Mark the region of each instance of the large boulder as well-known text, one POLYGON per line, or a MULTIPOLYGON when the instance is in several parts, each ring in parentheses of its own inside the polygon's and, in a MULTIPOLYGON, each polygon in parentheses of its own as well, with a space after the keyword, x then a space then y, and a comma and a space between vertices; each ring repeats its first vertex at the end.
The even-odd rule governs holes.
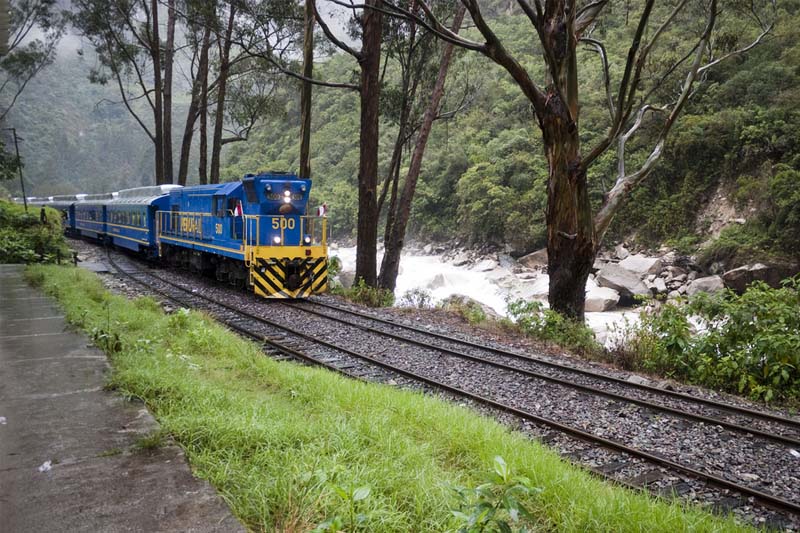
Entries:
POLYGON ((692 296, 700 292, 704 292, 711 293, 719 291, 725 288, 725 287, 722 277, 716 275, 698 278, 691 282, 686 289, 686 293, 688 296, 692 296))
POLYGON ((441 306, 444 310, 461 312, 481 309, 486 318, 498 320, 501 317, 493 308, 485 304, 467 296, 459 294, 454 294, 449 296, 441 302, 441 306))
POLYGON ((587 290, 584 308, 586 312, 601 312, 611 310, 616 306, 620 299, 620 295, 616 290, 605 287, 598 287, 588 288, 587 286, 587 290))
POLYGON ((547 267, 548 261, 548 256, 547 249, 544 248, 519 258, 518 262, 527 268, 532 269, 547 267))
POLYGON ((662 264, 659 258, 650 257, 640 254, 634 254, 636 255, 631 255, 620 261, 619 266, 629 271, 633 272, 642 278, 650 274, 657 274, 660 272, 662 264))
POLYGON ((610 264, 605 264, 596 275, 596 281, 599 286, 613 289, 619 293, 620 297, 623 302, 633 300, 633 297, 638 295, 647 296, 651 293, 642 282, 637 274, 626 269, 618 265, 610 264))
POLYGON ((783 277, 783 273, 779 267, 769 266, 759 263, 751 265, 746 265, 726 272, 721 276, 726 287, 735 291, 740 294, 744 292, 749 285, 755 281, 762 281, 774 288, 779 288, 783 277))

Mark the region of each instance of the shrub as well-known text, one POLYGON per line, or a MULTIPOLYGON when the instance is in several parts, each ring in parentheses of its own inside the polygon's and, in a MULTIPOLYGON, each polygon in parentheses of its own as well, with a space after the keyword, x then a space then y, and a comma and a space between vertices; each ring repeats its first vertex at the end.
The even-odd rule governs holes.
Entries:
POLYGON ((620 349, 628 352, 626 359, 635 360, 642 369, 648 370, 764 400, 781 399, 796 399, 800 397, 800 276, 785 281, 782 288, 774 289, 761 282, 754 283, 741 295, 726 290, 712 295, 701 293, 684 305, 668 303, 655 312, 644 316, 641 323, 629 335, 625 346, 620 349), (699 334, 693 334, 688 321, 689 315, 698 317, 706 330, 699 334))
POLYGON ((433 299, 430 291, 419 288, 415 288, 405 292, 399 301, 399 305, 403 307, 410 307, 418 309, 431 309, 433 306, 433 299))
POLYGON ((394 303, 394 295, 392 291, 366 285, 363 279, 360 279, 357 284, 350 288, 336 287, 332 289, 332 293, 342 296, 350 301, 371 307, 391 307, 394 303))
POLYGON ((69 257, 69 250, 63 238, 60 212, 46 207, 47 223, 43 224, 39 220, 38 209, 30 208, 30 212, 25 212, 23 206, 6 201, 0 199, 0 263, 12 263, 55 262, 59 255, 64 258, 69 257))
POLYGON ((563 347, 572 349, 580 353, 594 353, 600 351, 600 347, 596 341, 593 332, 583 324, 570 320, 553 310, 545 309, 542 303, 535 301, 516 300, 508 304, 508 314, 520 330, 527 335, 540 339, 553 342, 563 347))

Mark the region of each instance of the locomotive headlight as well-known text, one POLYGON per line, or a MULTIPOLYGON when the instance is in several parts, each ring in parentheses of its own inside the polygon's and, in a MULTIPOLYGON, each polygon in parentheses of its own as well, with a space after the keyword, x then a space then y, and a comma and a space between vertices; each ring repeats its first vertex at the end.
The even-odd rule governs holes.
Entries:
POLYGON ((311 244, 312 240, 311 236, 309 235, 305 235, 303 241, 304 239, 304 243, 308 245, 309 244, 311 244))
POLYGON ((304 192, 306 191, 306 187, 303 183, 303 185, 301 185, 301 191, 304 192))
MULTIPOLYGON (((285 196, 283 200, 285 204, 287 204, 291 203, 291 197, 289 196, 285 196)), ((288 194, 288 191, 287 192, 288 194)))
POLYGON ((280 236, 277 236, 273 237, 273 243, 275 244, 279 244, 281 243, 281 239, 280 236))
POLYGON ((291 191, 289 190, 285 190, 284 192, 284 196, 286 197, 290 197, 291 195, 291 191))
POLYGON ((265 189, 266 191, 271 192, 272 188, 270 184, 266 184, 265 189))

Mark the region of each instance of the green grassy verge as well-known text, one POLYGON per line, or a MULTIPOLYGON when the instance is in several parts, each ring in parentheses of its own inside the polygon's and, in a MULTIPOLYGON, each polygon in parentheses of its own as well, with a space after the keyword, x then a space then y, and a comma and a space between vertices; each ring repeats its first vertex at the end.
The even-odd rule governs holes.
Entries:
POLYGON ((184 448, 196 474, 210 481, 229 503, 234 513, 250 528, 261 531, 307 531, 327 518, 357 516, 348 531, 392 532, 452 530, 459 526, 450 510, 458 504, 453 487, 481 484, 496 455, 501 455, 516 474, 527 476, 542 491, 526 496, 525 505, 533 512, 536 531, 736 531, 735 523, 678 504, 670 505, 602 482, 564 463, 556 454, 493 421, 468 410, 424 395, 349 380, 327 371, 273 361, 263 355, 256 344, 242 340, 199 313, 180 311, 166 316, 154 300, 143 298, 133 302, 107 293, 93 273, 67 267, 33 266, 27 271, 28 279, 59 299, 70 321, 87 331, 99 346, 108 349, 114 367, 110 385, 124 394, 143 399, 162 425, 162 433, 171 436, 184 448), (370 487, 368 497, 363 490, 352 496, 357 487, 370 487))

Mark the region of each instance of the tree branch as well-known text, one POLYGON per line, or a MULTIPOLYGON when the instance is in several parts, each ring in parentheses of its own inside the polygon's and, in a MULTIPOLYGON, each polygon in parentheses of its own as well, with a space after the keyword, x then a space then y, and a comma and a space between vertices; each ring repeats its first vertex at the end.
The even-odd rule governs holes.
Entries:
POLYGON ((315 0, 305 0, 311 2, 314 17, 317 21, 329 41, 342 50, 360 61, 363 56, 361 51, 357 51, 352 48, 335 36, 327 24, 320 15, 317 9, 315 0))
MULTIPOLYGON (((619 176, 612 190, 608 193, 606 201, 594 220, 597 241, 601 240, 618 210, 627 196, 628 192, 650 174, 656 163, 662 155, 668 133, 673 125, 692 92, 693 85, 698 76, 703 57, 708 50, 711 34, 717 17, 717 0, 711 0, 710 12, 706 28, 701 38, 693 64, 686 78, 681 94, 666 119, 654 148, 641 168, 632 174, 619 176)), ((642 108, 641 115, 645 112, 647 108, 642 108)), ((633 130, 638 129, 638 125, 634 124, 633 130)), ((620 167, 624 169, 624 165, 620 167)))
POLYGON ((579 38, 580 41, 591 45, 600 56, 603 69, 603 74, 608 110, 610 114, 610 119, 613 121, 616 112, 611 91, 608 58, 606 50, 603 44, 599 41, 592 38, 579 38))

